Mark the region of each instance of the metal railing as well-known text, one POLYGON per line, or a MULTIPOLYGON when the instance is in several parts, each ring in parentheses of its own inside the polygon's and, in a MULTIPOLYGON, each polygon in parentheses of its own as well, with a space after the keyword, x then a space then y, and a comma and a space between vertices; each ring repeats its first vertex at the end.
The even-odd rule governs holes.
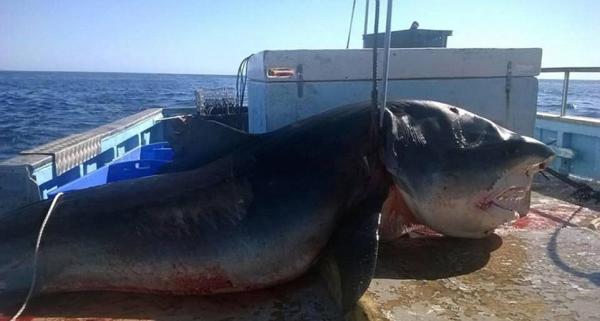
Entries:
POLYGON ((541 72, 564 72, 563 84, 562 97, 560 115, 562 117, 566 115, 568 90, 569 88, 570 72, 582 72, 586 73, 591 72, 600 72, 600 67, 550 67, 548 68, 541 68, 541 72))

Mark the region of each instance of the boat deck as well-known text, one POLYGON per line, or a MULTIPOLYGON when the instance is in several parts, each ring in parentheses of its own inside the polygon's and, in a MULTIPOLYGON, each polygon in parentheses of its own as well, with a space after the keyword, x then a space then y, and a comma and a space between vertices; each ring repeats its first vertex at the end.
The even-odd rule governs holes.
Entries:
POLYGON ((600 217, 600 206, 587 203, 586 207, 567 201, 570 189, 562 183, 553 180, 536 184, 532 198, 532 208, 528 216, 519 220, 511 226, 502 228, 489 238, 481 240, 474 240, 439 238, 418 238, 401 240, 381 246, 381 256, 375 277, 367 293, 362 299, 362 305, 372 320, 600 320, 600 234, 592 221, 600 217))
MULTIPOLYGON (((600 217, 600 206, 588 203, 583 206, 568 200, 569 188, 558 181, 553 180, 536 184, 532 199, 532 209, 528 216, 482 240, 471 240, 432 236, 406 238, 381 245, 378 265, 375 277, 351 318, 355 320, 600 320, 600 232, 595 229, 592 221, 600 217)), ((41 297, 33 300, 21 320, 186 320, 344 320, 335 309, 334 302, 316 275, 309 275, 291 283, 266 290, 240 294, 202 297, 187 297, 116 293, 73 293, 41 297)), ((5 320, 14 311, 2 310, 0 320, 5 320)))

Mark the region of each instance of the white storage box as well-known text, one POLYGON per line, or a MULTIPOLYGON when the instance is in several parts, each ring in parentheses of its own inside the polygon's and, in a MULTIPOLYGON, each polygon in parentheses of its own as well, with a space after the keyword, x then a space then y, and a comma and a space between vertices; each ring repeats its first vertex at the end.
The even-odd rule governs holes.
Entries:
MULTIPOLYGON (((418 99, 436 100, 465 108, 522 134, 533 135, 537 97, 537 80, 534 76, 539 75, 542 49, 469 49, 423 48, 419 49, 392 49, 390 57, 389 98, 418 99)), ((368 49, 352 49, 348 50, 298 50, 264 51, 252 56, 248 66, 248 87, 249 131, 255 133, 267 132, 335 107, 345 104, 369 100, 372 86, 372 51, 368 49)), ((381 78, 382 55, 383 51, 379 49, 379 74, 381 78)))

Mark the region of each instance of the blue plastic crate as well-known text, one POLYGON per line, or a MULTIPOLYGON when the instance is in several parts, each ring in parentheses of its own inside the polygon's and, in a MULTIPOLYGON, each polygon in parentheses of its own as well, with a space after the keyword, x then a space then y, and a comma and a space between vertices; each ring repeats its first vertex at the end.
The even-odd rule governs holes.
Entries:
POLYGON ((52 191, 48 192, 48 197, 52 197, 60 192, 66 192, 83 189, 106 184, 112 182, 137 178, 154 175, 166 164, 172 161, 174 153, 167 142, 158 143, 141 146, 132 150, 121 157, 94 171, 86 175, 76 179, 52 191))

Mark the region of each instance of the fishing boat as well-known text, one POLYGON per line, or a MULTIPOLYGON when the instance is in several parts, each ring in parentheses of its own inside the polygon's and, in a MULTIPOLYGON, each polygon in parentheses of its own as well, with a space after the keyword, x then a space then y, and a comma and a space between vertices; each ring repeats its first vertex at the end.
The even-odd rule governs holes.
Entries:
MULTIPOLYGON (((86 132, 74 135, 28 150, 0 164, 0 212, 53 196, 57 193, 94 186, 120 180, 155 174, 161 165, 171 160, 173 155, 165 133, 165 124, 174 117, 187 116, 216 119, 252 133, 263 133, 272 131, 338 106, 368 100, 372 87, 372 49, 298 50, 262 51, 251 56, 246 60, 241 82, 247 85, 247 104, 233 100, 220 106, 214 106, 220 102, 208 97, 190 108, 152 108, 86 132), (246 105, 243 110, 237 106, 246 105)), ((535 77, 540 71, 542 51, 536 48, 500 49, 392 48, 390 52, 388 83, 390 97, 433 100, 460 106, 524 135, 533 136, 536 115, 537 81, 535 77)))
MULTIPOLYGON (((600 180, 600 119, 567 116, 569 73, 574 72, 600 72, 600 68, 541 68, 542 50, 538 48, 497 49, 493 48, 445 49, 447 31, 410 30, 397 32, 389 52, 388 70, 378 70, 387 83, 388 97, 435 100, 463 107, 518 133, 535 137, 553 147, 558 156, 552 166, 559 178, 539 179, 532 195, 532 208, 527 216, 499 229, 494 236, 481 240, 452 239, 415 232, 409 237, 380 245, 380 257, 374 279, 351 318, 358 320, 450 319, 531 320, 564 317, 571 319, 590 319, 597 316, 600 299, 600 266, 597 258, 600 248, 600 234, 596 231, 600 208, 593 203, 595 181, 600 180), (565 72, 561 114, 537 113, 538 76, 542 72, 565 72), (570 196, 573 191, 587 192, 587 199, 573 200, 570 196), (422 42, 425 49, 413 43, 419 37, 436 37, 422 42)), ((0 163, 0 213, 41 200, 51 198, 56 194, 154 174, 173 159, 173 150, 168 140, 168 122, 176 117, 196 117, 214 120, 254 133, 269 132, 338 106, 369 99, 372 90, 373 52, 383 34, 365 36, 365 48, 334 50, 267 50, 252 55, 243 61, 239 72, 237 97, 231 100, 215 99, 198 94, 198 105, 185 108, 151 108, 109 124, 28 150, 0 163)), ((71 293, 42 297, 33 301, 28 315, 38 320, 78 318, 144 320, 152 319, 205 320, 341 319, 324 285, 307 276, 283 286, 249 293, 203 297, 190 297, 112 293, 71 293)), ((385 51, 377 48, 376 68, 384 69, 385 51)))

